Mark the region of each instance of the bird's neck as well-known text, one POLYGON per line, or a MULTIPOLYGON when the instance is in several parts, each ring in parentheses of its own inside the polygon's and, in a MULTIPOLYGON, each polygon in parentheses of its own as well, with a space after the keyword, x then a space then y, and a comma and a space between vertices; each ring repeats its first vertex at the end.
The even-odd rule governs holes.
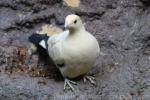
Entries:
POLYGON ((81 34, 82 31, 85 31, 85 28, 83 27, 78 28, 80 29, 69 29, 69 35, 71 36, 81 34))
POLYGON ((69 29, 69 33, 67 39, 66 37, 66 42, 67 40, 69 44, 69 40, 71 43, 73 40, 73 42, 81 40, 78 38, 84 38, 84 37, 87 32, 84 31, 86 31, 84 27, 81 28, 77 30, 72 30, 70 31, 69 29))

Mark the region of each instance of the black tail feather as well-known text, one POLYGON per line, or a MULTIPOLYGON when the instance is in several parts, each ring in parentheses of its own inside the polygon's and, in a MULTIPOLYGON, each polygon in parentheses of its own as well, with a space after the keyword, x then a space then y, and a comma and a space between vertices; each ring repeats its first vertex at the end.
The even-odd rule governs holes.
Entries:
POLYGON ((40 45, 39 44, 43 39, 46 43, 47 41, 49 37, 49 36, 46 35, 48 34, 33 34, 29 37, 29 41, 34 44, 36 45, 40 45))

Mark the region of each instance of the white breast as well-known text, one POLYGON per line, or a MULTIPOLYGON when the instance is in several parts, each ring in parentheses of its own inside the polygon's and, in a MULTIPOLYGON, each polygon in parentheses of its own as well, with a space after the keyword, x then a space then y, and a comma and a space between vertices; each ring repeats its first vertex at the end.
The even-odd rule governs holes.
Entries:
POLYGON ((58 35, 52 36, 48 41, 48 49, 50 57, 51 57, 56 64, 59 63, 64 62, 65 64, 65 66, 61 68, 59 68, 63 76, 66 77, 74 78, 83 74, 85 74, 89 72, 95 62, 97 56, 99 52, 99 46, 97 41, 94 36, 85 31, 83 32, 82 30, 79 34, 79 32, 73 36, 69 36, 69 32, 67 31, 58 35))
POLYGON ((62 48, 62 56, 66 64, 66 66, 60 69, 60 70, 64 77, 65 76, 70 77, 70 78, 74 78, 83 74, 84 74, 88 73, 91 69, 96 60, 97 56, 99 52, 99 47, 98 43, 95 38, 91 34, 87 33, 88 34, 81 34, 83 33, 79 34, 80 36, 75 37, 71 39, 69 39, 64 42, 63 41, 62 48))

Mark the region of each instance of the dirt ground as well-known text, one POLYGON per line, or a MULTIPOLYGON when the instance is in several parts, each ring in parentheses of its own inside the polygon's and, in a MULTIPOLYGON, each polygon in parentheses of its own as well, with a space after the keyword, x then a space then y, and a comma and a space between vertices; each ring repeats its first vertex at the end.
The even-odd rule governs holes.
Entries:
POLYGON ((148 0, 82 0, 75 3, 76 0, 70 0, 76 5, 74 6, 62 0, 0 0, 0 72, 0 100, 150 100, 150 1, 148 0), (30 45, 28 38, 30 35, 40 30, 41 30, 42 26, 48 24, 56 26, 62 28, 63 26, 66 15, 73 13, 78 14, 81 17, 85 24, 86 29, 94 35, 98 39, 101 50, 101 54, 91 72, 91 74, 95 76, 97 82, 97 86, 93 86, 89 83, 83 83, 83 80, 77 81, 77 85, 74 86, 76 90, 74 92, 70 91, 63 91, 63 80, 59 72, 49 59, 47 55, 39 56, 37 53, 30 57, 28 52, 30 45))

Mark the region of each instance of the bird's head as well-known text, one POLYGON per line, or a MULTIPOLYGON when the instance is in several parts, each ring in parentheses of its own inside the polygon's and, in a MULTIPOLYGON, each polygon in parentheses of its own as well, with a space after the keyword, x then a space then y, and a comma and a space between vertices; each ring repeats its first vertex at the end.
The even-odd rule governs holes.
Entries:
POLYGON ((78 16, 74 14, 70 14, 72 15, 68 15, 65 20, 65 28, 70 30, 71 31, 78 30, 82 28, 83 26, 82 22, 79 16, 78 16))

